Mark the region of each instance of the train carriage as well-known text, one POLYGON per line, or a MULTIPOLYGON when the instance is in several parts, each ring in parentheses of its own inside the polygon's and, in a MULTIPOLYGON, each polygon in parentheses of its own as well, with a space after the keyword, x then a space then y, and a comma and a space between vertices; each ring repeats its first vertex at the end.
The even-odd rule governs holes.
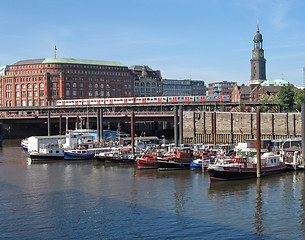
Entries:
POLYGON ((220 95, 218 96, 172 96, 164 97, 166 96, 160 97, 162 96, 156 97, 139 97, 117 98, 103 98, 81 99, 59 100, 57 102, 57 106, 90 105, 113 105, 136 104, 143 103, 147 104, 152 103, 177 103, 200 102, 231 102, 231 97, 227 95, 220 95))

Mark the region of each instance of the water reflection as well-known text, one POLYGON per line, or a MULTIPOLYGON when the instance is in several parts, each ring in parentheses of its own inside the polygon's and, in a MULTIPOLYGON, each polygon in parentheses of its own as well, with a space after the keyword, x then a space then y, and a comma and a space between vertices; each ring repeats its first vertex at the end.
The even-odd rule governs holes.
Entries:
POLYGON ((262 235, 264 231, 263 220, 263 213, 262 209, 263 205, 262 198, 261 181, 261 179, 259 178, 257 178, 256 195, 257 193, 256 202, 255 200, 256 205, 255 207, 254 222, 254 226, 256 230, 259 235, 262 235))

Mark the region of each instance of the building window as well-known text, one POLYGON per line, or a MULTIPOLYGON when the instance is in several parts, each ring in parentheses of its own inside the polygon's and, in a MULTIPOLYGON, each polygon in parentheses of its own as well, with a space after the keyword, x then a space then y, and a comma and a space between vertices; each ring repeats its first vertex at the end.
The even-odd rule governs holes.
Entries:
MULTIPOLYGON (((44 91, 42 89, 40 92, 39 90, 39 95, 40 97, 44 97, 44 91)), ((40 106, 42 106, 41 104, 40 106)))
POLYGON ((66 87, 69 88, 70 88, 70 83, 66 83, 66 87))
POLYGON ((32 88, 32 85, 31 84, 27 84, 27 88, 30 89, 32 88))
POLYGON ((34 97, 38 97, 38 92, 36 91, 34 91, 34 97))
POLYGON ((89 97, 92 97, 92 91, 89 91, 88 93, 89 97))
POLYGON ((70 90, 66 90, 66 96, 70 96, 70 90))
POLYGON ((34 89, 37 89, 38 85, 37 87, 37 83, 34 83, 33 86, 34 89))
POLYGON ((79 85, 80 88, 83 88, 85 86, 83 85, 85 84, 81 83, 79 85))
POLYGON ((17 84, 15 87, 17 88, 15 89, 20 89, 20 85, 17 84))
POLYGON ((44 100, 40 100, 39 103, 40 106, 44 106, 44 100))
POLYGON ((95 93, 96 98, 99 94, 99 91, 97 89, 95 92, 95 93))
POLYGON ((73 83, 73 88, 77 88, 77 83, 73 83))
POLYGON ((32 92, 30 91, 27 92, 28 96, 27 94, 28 97, 32 97, 32 92))
POLYGON ((16 92, 16 97, 19 98, 20 96, 20 92, 16 92))
MULTIPOLYGON (((24 91, 22 91, 22 97, 26 97, 26 92, 24 91)), ((24 105, 23 104, 23 106, 24 106, 24 105)))
MULTIPOLYGON (((40 83, 39 86, 40 88, 44 88, 44 83, 40 83)), ((41 104, 40 106, 42 106, 41 104)))
POLYGON ((76 97, 77 95, 77 90, 73 90, 73 97, 76 97))

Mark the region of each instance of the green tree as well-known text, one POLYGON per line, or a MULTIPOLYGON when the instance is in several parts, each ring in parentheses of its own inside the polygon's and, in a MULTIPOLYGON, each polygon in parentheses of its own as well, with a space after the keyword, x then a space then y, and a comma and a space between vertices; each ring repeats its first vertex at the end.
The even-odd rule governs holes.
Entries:
POLYGON ((303 90, 296 88, 294 90, 293 88, 294 94, 295 108, 297 111, 301 111, 301 103, 304 102, 305 102, 305 92, 303 90))
POLYGON ((277 94, 278 97, 280 102, 281 109, 288 112, 289 111, 293 111, 294 109, 294 96, 295 94, 293 90, 293 85, 289 84, 288 86, 283 86, 282 88, 277 94))
POLYGON ((266 112, 277 112, 277 106, 273 106, 276 104, 278 105, 280 102, 279 97, 276 95, 271 95, 263 94, 258 100, 259 103, 262 103, 261 107, 261 111, 266 112), (271 104, 273 105, 270 105, 271 104))

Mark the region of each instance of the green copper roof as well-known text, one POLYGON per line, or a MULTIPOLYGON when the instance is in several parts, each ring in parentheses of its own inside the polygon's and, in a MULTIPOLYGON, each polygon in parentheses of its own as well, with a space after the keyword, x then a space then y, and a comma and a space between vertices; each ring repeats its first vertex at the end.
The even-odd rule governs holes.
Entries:
POLYGON ((266 80, 262 83, 260 84, 263 86, 285 86, 289 85, 289 82, 288 82, 283 79, 277 79, 273 80, 266 80))
POLYGON ((100 65, 115 66, 126 67, 125 65, 120 62, 106 61, 88 60, 83 59, 65 58, 45 58, 43 62, 42 62, 43 64, 52 63, 72 64, 79 64, 96 65, 100 65))

